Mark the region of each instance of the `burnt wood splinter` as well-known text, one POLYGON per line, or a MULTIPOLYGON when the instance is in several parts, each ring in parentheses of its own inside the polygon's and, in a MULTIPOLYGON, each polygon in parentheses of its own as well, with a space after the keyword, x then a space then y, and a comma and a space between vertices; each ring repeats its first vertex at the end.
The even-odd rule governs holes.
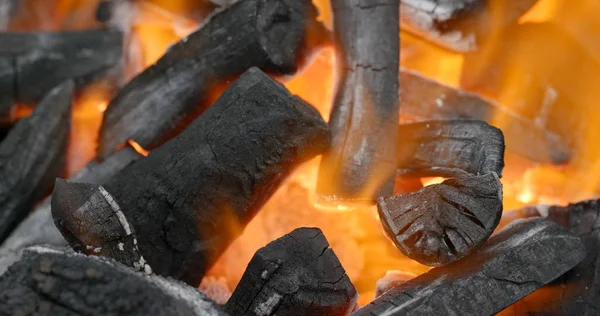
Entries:
POLYGON ((100 316, 104 315, 159 316, 187 315, 192 316, 228 316, 218 305, 198 290, 175 280, 135 272, 128 268, 112 260, 72 253, 65 253, 46 247, 36 246, 27 249, 20 261, 11 266, 7 272, 0 277, 0 309, 3 315, 41 315, 54 316, 58 315, 71 316, 85 315, 100 316))
POLYGON ((579 238, 550 221, 542 219, 530 219, 516 222, 497 233, 479 250, 468 256, 445 267, 433 269, 388 291, 352 315, 355 316, 371 316, 384 315, 388 316, 411 315, 463 315, 468 316, 493 315, 563 274, 583 260, 585 256, 585 248, 579 238))
POLYGON ((321 165, 317 190, 320 198, 325 202, 350 201, 371 203, 379 196, 392 194, 397 157, 398 93, 399 42, 398 26, 399 12, 399 0, 372 1, 362 0, 332 0, 335 36, 340 51, 339 62, 340 85, 338 86, 329 124, 332 132, 332 149, 324 155, 321 165))
POLYGON ((198 30, 174 45, 152 66, 148 68, 126 85, 110 103, 105 114, 100 133, 98 156, 103 159, 120 145, 132 139, 147 150, 154 149, 172 137, 209 106, 212 95, 249 68, 255 66, 273 74, 290 74, 295 72, 310 48, 307 44, 309 38, 318 37, 324 33, 324 28, 316 19, 317 12, 310 0, 242 0, 227 8, 218 11, 205 22, 198 30))
POLYGON ((63 170, 71 119, 71 108, 74 91, 74 84, 70 80, 59 85, 50 91, 29 117, 19 121, 9 134, 0 144, 0 242, 4 241, 15 227, 23 220, 38 201, 51 187, 55 179, 63 170))
POLYGON ((423 177, 430 176, 450 177, 472 175, 482 175, 494 172, 501 178, 504 165, 504 153, 505 149, 504 138, 502 131, 481 121, 463 120, 450 120, 448 121, 427 121, 399 126, 398 157, 398 173, 404 175, 411 175, 423 177))
POLYGON ((259 249, 250 262, 239 284, 225 306, 225 311, 232 315, 261 316, 281 315, 296 316, 308 315, 317 316, 344 316, 349 314, 355 306, 358 294, 325 237, 319 228, 299 228, 259 249))
POLYGON ((496 173, 492 172, 485 175, 477 176, 468 175, 449 179, 440 184, 428 186, 417 192, 378 199, 378 211, 385 231, 388 236, 405 255, 423 264, 433 266, 441 266, 446 265, 467 255, 487 240, 499 222, 502 214, 502 185, 496 173))
MULTIPOLYGON (((284 87, 267 76, 257 68, 251 68, 230 86, 212 106, 179 135, 126 168, 102 187, 115 199, 112 204, 108 198, 98 202, 110 205, 110 212, 103 212, 107 216, 118 216, 120 222, 127 223, 135 234, 140 253, 154 272, 183 280, 196 287, 207 270, 253 217, 287 175, 299 164, 323 152, 330 145, 328 127, 318 112, 299 98, 292 96, 284 87)), ((86 237, 68 221, 76 218, 83 226, 88 212, 87 227, 94 227, 95 216, 91 212, 103 206, 74 203, 53 204, 52 213, 58 226, 77 249, 87 249, 87 245, 78 243, 86 237)), ((86 187, 66 184, 55 189, 54 198, 58 201, 70 201, 71 197, 85 193, 86 187)), ((122 237, 125 225, 114 225, 115 231, 108 228, 99 234, 105 241, 110 233, 122 237)), ((94 188, 90 194, 97 195, 100 188, 94 188)))

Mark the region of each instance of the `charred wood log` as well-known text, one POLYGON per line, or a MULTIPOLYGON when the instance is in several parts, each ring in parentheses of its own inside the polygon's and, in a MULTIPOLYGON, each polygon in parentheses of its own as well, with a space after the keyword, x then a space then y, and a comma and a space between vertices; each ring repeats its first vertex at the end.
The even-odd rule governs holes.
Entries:
POLYGON ((579 263, 585 257, 585 249, 579 238, 564 230, 554 223, 543 219, 530 219, 513 223, 492 237, 484 247, 465 258, 445 267, 434 269, 387 292, 354 314, 358 316, 373 315, 428 315, 445 314, 468 315, 492 315, 553 280, 579 263))
POLYGON ((122 265, 111 260, 71 253, 64 253, 48 248, 37 246, 27 249, 22 260, 11 266, 7 272, 0 277, 0 310, 7 315, 164 315, 226 316, 219 306, 196 289, 177 281, 156 276, 137 273, 122 265))
MULTIPOLYGON (((538 207, 536 216, 543 216, 569 230, 580 238, 586 248, 586 255, 582 262, 556 280, 544 289, 543 295, 532 295, 527 297, 505 310, 506 314, 517 315, 595 315, 600 313, 600 285, 598 281, 600 274, 600 200, 592 200, 575 204, 571 204, 565 207, 554 206, 550 207, 538 207)), ((522 214, 528 216, 534 216, 532 207, 522 214)))
POLYGON ((496 2, 485 0, 400 0, 401 24, 402 29, 417 35, 435 44, 454 51, 465 52, 476 50, 481 42, 480 37, 486 37, 495 29, 500 29, 508 25, 516 24, 517 20, 535 4, 538 0, 524 0, 496 2))
POLYGON ((119 32, 108 30, 88 30, 84 31, 59 32, 53 33, 42 32, 34 33, 0 33, 0 47, 0 118, 7 120, 13 103, 36 104, 58 83, 73 78, 77 84, 82 84, 98 77, 99 73, 113 67, 120 61, 122 46, 122 36, 119 32))
POLYGON ((30 117, 19 121, 0 145, 0 241, 4 241, 15 227, 24 219, 35 204, 51 187, 54 180, 62 170, 70 126, 71 109, 74 87, 72 82, 68 81, 59 85, 50 91, 35 110, 30 117))
POLYGON ((447 180, 440 184, 428 186, 417 192, 379 199, 377 204, 380 217, 386 233, 403 253, 409 257, 423 264, 433 266, 441 266, 446 265, 465 256, 484 243, 490 236, 500 220, 502 212, 502 186, 496 173, 492 172, 481 176, 464 176, 447 180))
POLYGON ((376 283, 376 288, 375 297, 378 297, 382 295, 386 292, 418 276, 414 273, 401 271, 387 271, 385 275, 380 279, 376 283))
POLYGON ((398 173, 419 176, 437 176, 450 177, 470 175, 482 175, 494 172, 501 178, 504 165, 504 138, 502 131, 481 121, 459 120, 449 121, 429 121, 403 125, 399 125, 398 158, 398 173))
POLYGON ((342 78, 338 86, 329 124, 332 132, 332 149, 324 155, 321 165, 317 190, 323 201, 336 201, 340 200, 373 202, 377 196, 392 194, 395 174, 398 115, 398 69, 399 63, 398 0, 377 1, 376 6, 373 1, 357 0, 331 0, 336 40, 341 51, 340 61, 340 71, 342 78))
POLYGON ((101 129, 98 152, 100 159, 105 157, 130 138, 146 149, 154 149, 174 135, 208 106, 211 92, 238 76, 249 68, 255 66, 274 74, 289 74, 295 72, 300 61, 307 53, 307 42, 312 33, 319 33, 321 26, 316 20, 316 10, 309 0, 243 0, 230 7, 215 14, 195 32, 170 48, 158 62, 144 71, 123 88, 108 106, 101 129))
POLYGON ((400 104, 400 115, 409 119, 423 120, 442 119, 471 119, 485 121, 492 125, 500 124, 505 137, 507 149, 539 162, 560 164, 566 162, 572 153, 566 141, 556 134, 536 126, 533 121, 517 114, 497 103, 466 91, 451 87, 424 77, 418 73, 404 69, 400 71, 400 90, 401 99, 400 104))
POLYGON ((270 243, 266 246, 258 250, 250 262, 238 286, 225 306, 225 311, 232 315, 270 316, 275 315, 315 315, 340 316, 349 315, 354 307, 358 296, 356 291, 345 271, 320 229, 316 228, 300 228, 270 243))
MULTIPOLYGON (((175 277, 197 287, 206 270, 253 217, 289 172, 300 163, 324 151, 329 144, 329 132, 326 124, 316 110, 297 97, 291 96, 287 90, 256 68, 251 68, 229 87, 214 105, 177 137, 151 152, 149 156, 134 163, 105 185, 106 191, 114 197, 114 205, 110 202, 113 213, 121 212, 137 236, 137 244, 144 258, 156 273, 175 277)), ((73 208, 80 205, 65 205, 70 208, 63 210, 53 203, 53 215, 58 225, 65 228, 68 224, 56 214, 73 214, 97 207, 87 204, 80 210, 73 208)), ((69 201, 69 196, 59 197, 74 190, 56 190, 53 201, 69 201)), ((82 250, 86 245, 71 244, 82 250)), ((94 217, 90 216, 88 224, 93 225, 94 217)))
MULTIPOLYGON (((48 197, 21 223, 4 242, 0 248, 0 275, 4 273, 9 266, 21 258, 22 250, 29 246, 39 245, 68 246, 67 242, 58 230, 54 223, 51 212, 51 197, 48 197)), ((93 184, 103 184, 118 173, 124 168, 142 156, 130 147, 125 147, 101 163, 91 162, 84 168, 74 176, 70 178, 70 181, 81 182, 85 182, 93 184)))

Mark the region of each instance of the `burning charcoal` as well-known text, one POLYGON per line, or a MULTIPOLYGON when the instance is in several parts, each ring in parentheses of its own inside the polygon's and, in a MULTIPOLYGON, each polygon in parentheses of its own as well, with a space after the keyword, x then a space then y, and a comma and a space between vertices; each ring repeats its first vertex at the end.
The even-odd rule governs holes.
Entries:
POLYGON ((401 271, 387 271, 385 276, 378 280, 376 284, 376 292, 375 297, 379 297, 389 290, 393 288, 397 287, 406 282, 418 276, 413 273, 401 271))
MULTIPOLYGON (((585 259, 578 265, 563 275, 550 285, 544 289, 544 295, 527 297, 507 309, 506 312, 512 315, 597 315, 600 310, 600 290, 597 277, 600 272, 599 254, 600 242, 600 200, 591 200, 563 207, 554 206, 545 208, 539 207, 540 214, 557 223, 580 237, 587 251, 585 259)), ((532 208, 526 214, 531 215, 532 208)))
POLYGON ((61 171, 63 166, 70 125, 72 100, 74 87, 72 82, 65 82, 50 91, 34 111, 31 116, 18 122, 18 123, 0 145, 0 209, 0 241, 4 241, 15 227, 24 219, 35 204, 47 191, 61 171))
MULTIPOLYGON (((0 248, 0 276, 13 263, 17 261, 21 256, 22 250, 29 246, 40 245, 67 246, 67 242, 55 226, 51 212, 51 198, 48 197, 13 231, 8 239, 6 239, 0 248)), ((94 184, 102 184, 118 173, 129 164, 141 157, 135 150, 128 146, 114 154, 110 157, 101 163, 91 162, 77 174, 69 179, 70 181, 79 182, 86 182, 94 184)))
POLYGON ((121 57, 121 46, 122 37, 119 32, 107 30, 88 30, 80 31, 49 33, 44 32, 34 33, 0 33, 0 85, 0 118, 7 119, 13 103, 34 104, 40 101, 57 83, 70 79, 76 79, 78 83, 84 83, 97 77, 99 73, 117 64, 121 57))
MULTIPOLYGON (((103 187, 115 198, 110 207, 115 214, 122 212, 123 218, 135 233, 141 253, 155 273, 177 277, 197 287, 205 272, 253 217, 290 171, 300 163, 311 158, 325 150, 329 144, 329 134, 326 124, 316 110, 298 98, 291 96, 286 89, 256 68, 251 68, 227 89, 215 104, 211 107, 181 134, 128 167, 103 187)), ((53 205, 52 213, 59 223, 66 218, 56 218, 57 214, 74 214, 96 209, 95 205, 85 204, 82 210, 66 203, 61 205, 53 205), (64 206, 69 209, 59 209, 53 207, 64 206)), ((57 193, 78 194, 70 190, 55 191, 54 199, 69 201, 69 196, 57 197, 57 193)), ((71 230, 71 242, 83 238, 71 230)), ((82 244, 71 244, 79 250, 87 247, 82 244)), ((87 226, 93 226, 94 217, 90 217, 87 226)), ((62 222, 63 229, 70 226, 62 222)))
POLYGON ((508 25, 515 24, 519 18, 535 4, 538 0, 495 1, 477 0, 400 0, 401 24, 402 29, 411 32, 445 48, 460 52, 476 51, 481 36, 485 37, 495 29, 500 29, 508 25))
POLYGON ((217 278, 210 276, 205 276, 202 280, 198 288, 210 298, 214 300, 218 305, 224 305, 228 301, 232 294, 232 293, 227 283, 227 280, 223 277, 217 278))
POLYGON ((400 70, 400 79, 402 83, 400 90, 401 100, 400 111, 401 115, 411 119, 423 120, 440 119, 472 119, 485 121, 492 125, 500 125, 505 136, 507 149, 539 162, 560 164, 567 161, 571 153, 568 144, 558 135, 536 126, 534 122, 511 111, 507 108, 495 102, 456 88, 451 87, 424 77, 418 73, 406 70, 400 70))
POLYGON ((493 172, 482 176, 464 176, 447 180, 440 184, 428 186, 417 192, 397 196, 378 199, 378 211, 386 233, 403 253, 409 257, 423 264, 431 266, 443 266, 463 257, 478 247, 486 241, 500 221, 502 210, 502 187, 497 174, 493 172))
POLYGON ((332 149, 324 155, 319 173, 318 192, 323 201, 373 201, 378 196, 392 194, 395 174, 398 115, 398 67, 399 45, 397 0, 377 1, 378 6, 367 0, 332 0, 336 39, 341 50, 340 62, 341 78, 331 115, 330 125, 332 132, 332 149))
POLYGON ((356 290, 348 277, 321 230, 317 228, 300 228, 270 243, 266 246, 258 250, 250 262, 238 286, 225 306, 225 311, 232 315, 270 316, 275 315, 315 315, 340 316, 349 315, 355 305, 358 296, 356 290))
POLYGON ((398 153, 398 173, 420 176, 436 176, 451 177, 470 174, 475 175, 481 175, 494 172, 501 178, 504 165, 504 139, 502 131, 481 121, 457 120, 450 121, 430 121, 404 125, 400 125, 399 130, 398 153))
POLYGON ((501 231, 491 238, 484 247, 465 258, 445 267, 434 269, 387 292, 353 315, 359 316, 374 315, 434 315, 439 314, 468 315, 492 315, 560 276, 584 259, 585 249, 579 238, 562 229, 554 223, 543 219, 529 219, 516 222, 501 231))
POLYGON ((0 278, 0 310, 7 315, 153 315, 160 316, 183 315, 210 316, 227 315, 218 306, 201 292, 180 282, 153 275, 137 273, 122 265, 111 260, 71 253, 64 253, 48 248, 37 246, 26 249, 22 259, 7 270, 0 278))
POLYGON ((101 129, 98 153, 99 157, 104 158, 127 140, 132 139, 146 149, 154 149, 175 134, 208 106, 211 93, 254 65, 275 74, 289 74, 296 71, 300 59, 305 56, 307 48, 305 44, 310 32, 322 26, 315 20, 316 10, 309 0, 243 0, 213 16, 201 28, 170 48, 158 62, 144 71, 123 88, 108 106, 101 129))

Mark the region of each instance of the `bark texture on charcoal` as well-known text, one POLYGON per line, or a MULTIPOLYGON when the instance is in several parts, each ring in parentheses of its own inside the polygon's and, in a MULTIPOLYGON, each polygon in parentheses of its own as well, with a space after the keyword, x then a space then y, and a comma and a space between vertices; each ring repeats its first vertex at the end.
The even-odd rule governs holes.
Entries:
POLYGON ((317 191, 323 201, 336 201, 340 200, 373 202, 377 196, 392 194, 396 164, 396 154, 398 115, 398 69, 399 65, 398 0, 331 0, 334 17, 334 27, 336 40, 340 54, 339 71, 341 78, 336 94, 329 124, 332 132, 332 148, 324 156, 321 164, 317 191))
POLYGON ((277 315, 300 316, 305 315, 322 316, 342 316, 349 315, 355 305, 358 296, 357 292, 321 230, 317 228, 299 228, 259 249, 253 257, 236 289, 225 306, 225 311, 232 315, 265 316, 277 315))
POLYGON ((121 60, 122 44, 122 35, 119 31, 99 29, 79 31, 23 33, 19 32, 0 34, 0 43, 2 43, 0 50, 0 119, 9 121, 11 108, 14 103, 33 105, 40 101, 58 83, 72 79, 76 80, 76 84, 82 84, 96 78, 102 72, 116 65, 121 60))
POLYGON ((467 119, 482 120, 501 128, 506 139, 506 146, 508 150, 539 162, 560 164, 566 162, 571 154, 571 150, 565 140, 557 134, 538 127, 533 120, 519 115, 498 103, 460 89, 448 86, 423 76, 417 72, 401 69, 399 81, 403 83, 400 87, 400 115, 412 120, 428 120, 437 119, 444 120, 467 119))
MULTIPOLYGON (((581 238, 587 252, 584 260, 544 289, 543 295, 534 295, 527 297, 505 310, 508 315, 600 315, 600 257, 599 253, 600 245, 600 200, 591 200, 575 204, 571 204, 565 207, 554 206, 545 208, 539 207, 542 211, 537 216, 544 216, 548 219, 557 223, 581 238)), ((526 214, 533 216, 531 208, 526 214)))
POLYGON ((148 68, 126 85, 109 104, 101 127, 98 152, 100 159, 105 157, 130 138, 146 149, 153 149, 172 137, 207 107, 213 93, 251 67, 256 66, 268 72, 278 74, 290 74, 296 72, 299 62, 308 52, 307 41, 310 34, 323 32, 322 26, 316 19, 316 10, 310 0, 244 0, 216 13, 195 32, 172 46, 156 64, 148 68))
POLYGON ((378 199, 378 210, 385 232, 405 255, 423 264, 431 266, 441 266, 446 265, 465 256, 485 242, 499 223, 502 213, 502 186, 497 174, 493 172, 485 175, 477 176, 468 175, 449 179, 440 184, 428 186, 417 192, 378 199))
POLYGON ((482 38, 487 38, 494 29, 500 29, 508 25, 515 24, 521 16, 527 12, 538 0, 495 1, 483 0, 400 0, 401 24, 402 29, 422 37, 431 42, 444 48, 460 52, 465 52, 477 50, 482 38))
POLYGON ((57 86, 48 93, 30 116, 19 121, 6 138, 0 144, 0 241, 4 241, 15 227, 23 220, 38 201, 51 187, 56 177, 62 172, 70 127, 71 115, 71 107, 73 99, 74 85, 70 80, 57 86))
MULTIPOLYGON (((138 248, 155 273, 176 277, 196 287, 206 271, 257 212, 291 170, 299 164, 323 152, 329 145, 329 129, 317 111, 256 68, 251 68, 232 84, 210 108, 179 135, 128 167, 103 186, 116 200, 111 208, 115 213, 120 210, 136 235, 138 248)), ((52 213, 69 214, 86 211, 73 209, 57 210, 52 213)), ((74 244, 81 249, 86 245, 74 244)))
POLYGON ((103 315, 153 315, 222 316, 226 315, 217 304, 196 289, 175 280, 134 272, 127 267, 111 260, 79 254, 60 252, 50 248, 36 246, 27 249, 21 260, 9 268, 7 272, 0 277, 0 315, 46 315, 50 316, 103 315))
POLYGON ((354 314, 358 316, 393 315, 426 315, 445 314, 468 315, 492 315, 560 276, 583 260, 585 253, 585 248, 579 238, 564 230, 553 222, 542 219, 529 219, 516 222, 494 235, 482 248, 471 255, 448 266, 434 269, 387 292, 354 314))
POLYGON ((502 131, 481 121, 461 120, 450 120, 448 121, 427 121, 399 126, 398 157, 398 174, 421 176, 437 176, 450 177, 471 175, 482 175, 494 172, 501 178, 504 165, 504 137, 502 131))
MULTIPOLYGON (((67 242, 58 230, 54 223, 51 212, 51 196, 42 201, 28 216, 10 235, 4 242, 0 248, 0 275, 4 273, 9 266, 21 258, 22 250, 29 246, 39 245, 68 246, 67 242)), ((92 184, 103 184, 132 162, 143 157, 132 148, 128 146, 117 152, 101 163, 92 161, 74 176, 69 179, 70 181, 91 183, 92 184)))

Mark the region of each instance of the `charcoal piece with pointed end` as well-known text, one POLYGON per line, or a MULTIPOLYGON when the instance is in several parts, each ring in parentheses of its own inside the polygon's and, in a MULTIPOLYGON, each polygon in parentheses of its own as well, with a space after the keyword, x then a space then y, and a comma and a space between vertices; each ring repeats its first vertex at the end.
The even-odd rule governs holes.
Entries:
POLYGON ((213 15, 198 30, 174 45, 158 61, 127 84, 109 104, 101 127, 98 151, 98 157, 103 158, 111 153, 120 145, 131 139, 150 151, 172 137, 194 118, 206 109, 213 93, 251 67, 255 66, 273 74, 290 74, 295 72, 312 47, 307 46, 309 40, 325 31, 316 19, 316 10, 309 0, 243 0, 213 15))
MULTIPOLYGON (((51 196, 40 203, 16 229, 11 234, 4 242, 0 248, 0 275, 5 272, 7 268, 21 257, 22 252, 26 247, 37 245, 68 246, 67 242, 58 230, 54 223, 51 212, 51 196)), ((100 163, 93 161, 75 175, 69 179, 69 181, 80 182, 85 182, 93 184, 103 184, 118 173, 128 165, 142 156, 131 147, 127 146, 100 163)))
POLYGON ((434 315, 439 314, 474 315, 493 315, 563 274, 583 260, 585 256, 585 249, 580 239, 551 221, 538 218, 518 221, 506 227, 495 235, 480 249, 468 256, 447 266, 433 269, 387 292, 354 314, 358 316, 387 315, 434 315))
POLYGON ((263 316, 280 315, 299 316, 303 315, 326 316, 340 316, 349 315, 354 307, 358 296, 357 292, 321 230, 317 228, 299 228, 259 249, 252 258, 240 282, 225 307, 225 311, 232 315, 263 316))
POLYGON ((378 199, 378 211, 386 233, 403 253, 409 257, 423 264, 431 266, 444 266, 467 255, 486 241, 499 223, 502 213, 502 186, 496 173, 491 173, 480 176, 465 176, 449 179, 440 184, 428 186, 417 192, 378 199))
POLYGON ((571 155, 571 149, 566 141, 557 134, 537 126, 534 121, 519 115, 498 103, 469 92, 442 84, 413 71, 402 69, 399 74, 401 83, 400 90, 401 99, 400 104, 400 115, 408 119, 421 121, 426 120, 440 120, 469 119, 485 121, 490 124, 502 128, 506 142, 506 149, 538 162, 559 164, 567 162, 571 155))
POLYGON ((494 172, 501 178, 504 165, 504 137, 502 131, 482 121, 462 120, 451 120, 447 121, 427 121, 399 126, 398 157, 398 173, 423 177, 428 176, 437 176, 450 177, 470 175, 481 175, 494 172))
POLYGON ((329 124, 332 132, 332 148, 324 156, 321 163, 317 188, 320 199, 324 202, 338 203, 339 201, 371 203, 379 196, 392 194, 396 164, 396 154, 398 115, 398 69, 399 63, 398 0, 373 1, 359 0, 331 0, 334 17, 334 31, 340 54, 339 72, 341 79, 337 90, 329 124))
POLYGON ((20 261, 11 266, 7 272, 0 277, 0 309, 4 315, 63 315, 67 316, 84 315, 129 315, 136 316, 149 315, 166 316, 179 315, 202 316, 227 316, 220 307, 198 290, 180 282, 153 275, 148 275, 133 271, 127 267, 112 260, 79 254, 61 252, 51 248, 36 246, 27 249, 20 261))
MULTIPOLYGON (((319 113, 299 98, 293 96, 281 85, 256 68, 251 68, 230 86, 212 106, 179 135, 126 168, 103 186, 110 193, 135 232, 139 249, 154 272, 175 277, 197 287, 206 271, 254 216, 288 174, 299 164, 323 152, 329 145, 329 130, 319 113)), ((53 210, 53 214, 73 214, 78 211, 72 205, 66 210, 53 210)))
POLYGON ((518 19, 536 4, 538 0, 497 1, 483 0, 400 0, 401 24, 402 29, 419 36, 435 44, 450 50, 461 52, 476 51, 480 43, 487 39, 493 32, 506 26, 517 23, 518 19))
POLYGON ((74 88, 73 82, 68 81, 59 85, 50 91, 34 111, 31 116, 18 122, 5 139, 0 144, 0 241, 4 241, 15 227, 24 219, 35 204, 51 187, 55 178, 62 172, 70 126, 71 110, 74 88))

